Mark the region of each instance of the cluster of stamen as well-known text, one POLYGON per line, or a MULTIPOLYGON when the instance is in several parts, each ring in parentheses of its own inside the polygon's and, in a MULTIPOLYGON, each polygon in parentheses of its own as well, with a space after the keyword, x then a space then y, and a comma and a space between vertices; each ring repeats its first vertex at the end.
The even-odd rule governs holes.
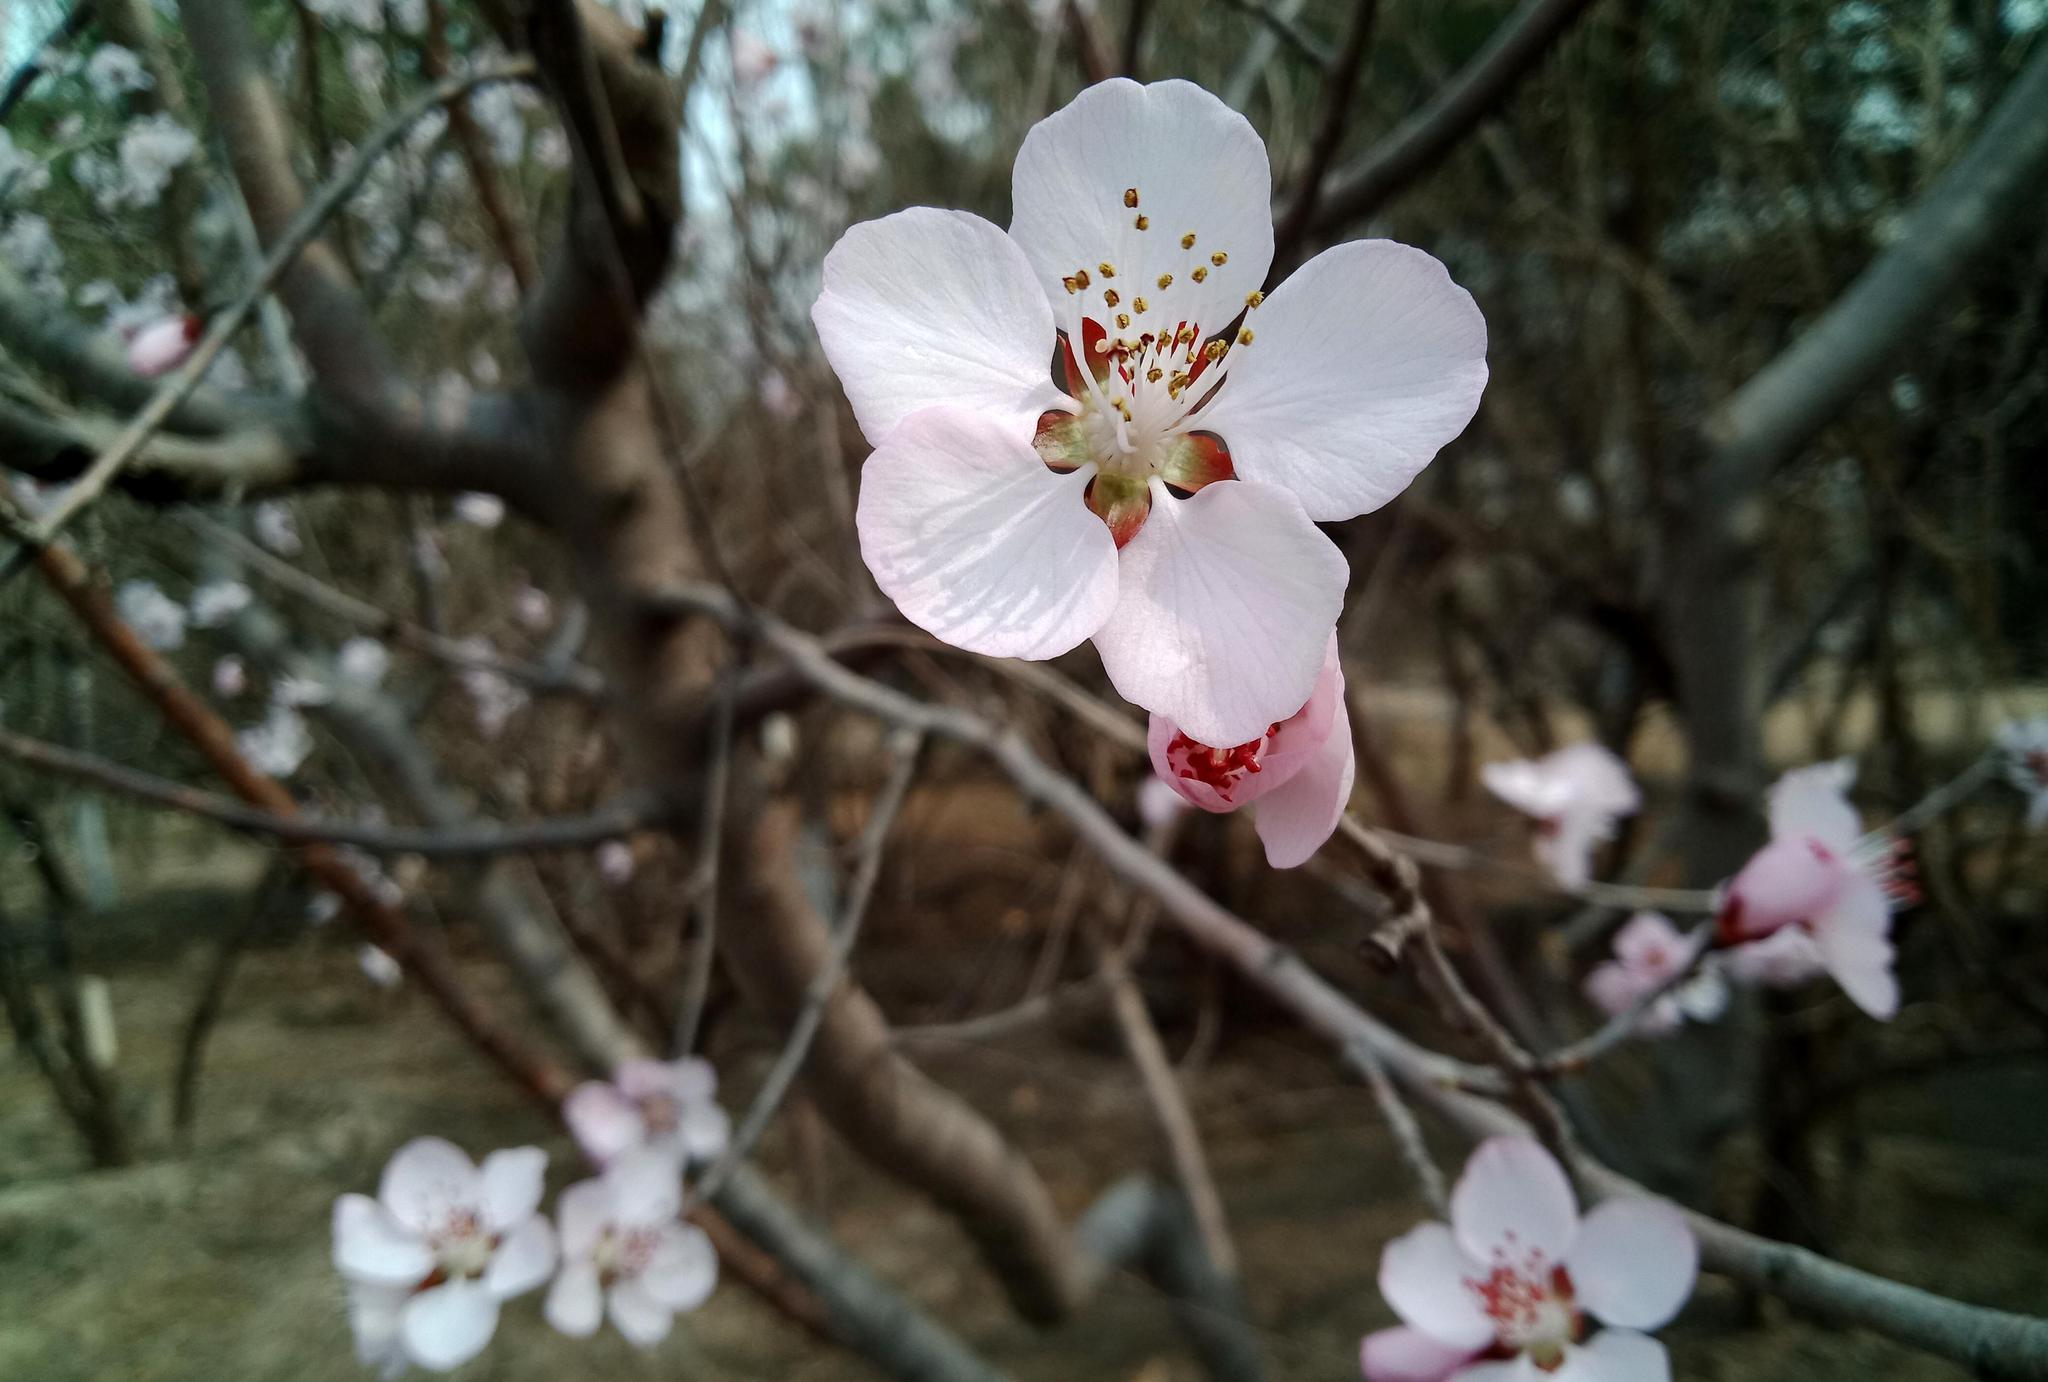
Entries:
POLYGON ((1566 1346, 1577 1338, 1583 1321, 1575 1302, 1575 1287, 1564 1266, 1550 1264, 1543 1254, 1532 1250, 1519 1259, 1511 1259, 1506 1250, 1496 1250, 1490 1272, 1482 1278, 1465 1278, 1464 1284, 1493 1323, 1499 1348, 1509 1354, 1524 1353, 1542 1371, 1554 1371, 1564 1364, 1566 1346))
POLYGON ((1919 905, 1923 896, 1917 881, 1917 864, 1910 838, 1877 835, 1860 842, 1856 851, 1858 862, 1878 883, 1895 909, 1919 905))
POLYGON ((414 1291, 425 1290, 451 1280, 471 1279, 482 1275, 499 1242, 497 1236, 486 1232, 480 1217, 474 1209, 465 1207, 452 1210, 444 1223, 430 1235, 436 1258, 436 1268, 414 1291))
POLYGON ((1262 772, 1261 756, 1269 741, 1280 730, 1277 722, 1268 727, 1266 734, 1260 738, 1227 748, 1217 748, 1194 741, 1184 733, 1177 733, 1168 750, 1169 758, 1178 762, 1176 773, 1182 779, 1203 782, 1227 798, 1244 777, 1262 772))
POLYGON ((652 1230, 635 1228, 622 1231, 615 1226, 606 1228, 592 1254, 601 1284, 608 1287, 623 1278, 638 1277, 651 1263, 659 1243, 658 1235, 652 1230))

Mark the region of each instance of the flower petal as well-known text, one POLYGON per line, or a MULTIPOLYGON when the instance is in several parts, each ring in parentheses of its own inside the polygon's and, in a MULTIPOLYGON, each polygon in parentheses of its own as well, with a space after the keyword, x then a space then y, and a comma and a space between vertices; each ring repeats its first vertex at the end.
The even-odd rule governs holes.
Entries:
POLYGON ((710 1238, 700 1229, 681 1223, 673 1223, 662 1230, 652 1257, 640 1274, 642 1284, 653 1298, 673 1310, 684 1311, 696 1309, 712 1294, 718 1279, 718 1259, 710 1238))
POLYGON ((863 557, 877 582, 910 621, 954 646, 989 655, 1044 659, 1070 650, 1097 630, 1115 607, 1118 587, 1117 552, 1109 531, 1087 508, 1083 496, 1091 467, 1060 476, 1046 469, 1029 443, 1029 432, 1015 438, 989 418, 951 409, 931 409, 908 418, 873 454, 864 466, 856 517, 863 557))
POLYGON ((1758 939, 1789 925, 1813 919, 1832 906, 1846 885, 1851 871, 1845 858, 1807 836, 1776 838, 1757 852, 1727 886, 1717 925, 1725 938, 1758 939))
POLYGON ((677 1096, 675 1074, 667 1063, 650 1058, 635 1058, 621 1062, 613 1072, 613 1082, 623 1094, 634 1100, 677 1096))
POLYGON ((592 1179, 573 1184, 561 1192, 556 1207, 561 1254, 565 1260, 587 1259, 593 1254, 603 1233, 615 1218, 613 1187, 606 1179, 592 1179))
POLYGON ((1341 520, 1377 509, 1399 495, 1436 454, 1470 424, 1488 377, 1485 322, 1469 293, 1453 282, 1442 264, 1424 251, 1392 241, 1366 239, 1326 249, 1284 281, 1248 319, 1255 339, 1233 349, 1228 381, 1200 416, 1226 442, 1238 477, 1288 488, 1317 521, 1341 520))
POLYGON ((475 1165, 461 1149, 438 1137, 419 1137, 403 1145, 388 1162, 380 1183, 379 1198, 400 1224, 424 1235, 442 1226, 453 1212, 479 1208, 483 1188, 475 1165))
POLYGON ((1685 938, 1667 916, 1657 912, 1641 911, 1634 914, 1614 935, 1612 944, 1614 953, 1623 964, 1655 982, 1660 982, 1678 971, 1687 949, 1685 938))
POLYGON ((715 1098, 718 1086, 716 1071, 710 1062, 700 1057, 686 1056, 668 1063, 666 1068, 669 1087, 676 1098, 686 1103, 707 1102, 715 1098))
POLYGON ((1195 323, 1204 336, 1217 333, 1242 311, 1247 295, 1260 287, 1272 260, 1271 175, 1264 143, 1247 120, 1201 87, 1178 79, 1143 85, 1120 77, 1091 86, 1026 133, 1013 169, 1011 235, 1026 254, 1055 310, 1065 310, 1064 278, 1085 267, 1095 277, 1079 306, 1098 319, 1109 314, 1098 298, 1104 289, 1118 286, 1127 297, 1147 296, 1154 321, 1195 323), (1104 263, 1116 271, 1109 282, 1099 272, 1104 263))
POLYGON ((485 1287, 501 1300, 521 1295, 541 1285, 555 1269, 557 1258, 555 1234, 549 1220, 537 1214, 507 1234, 491 1257, 483 1279, 485 1287))
POLYGON ((603 1319, 603 1291, 596 1266, 587 1261, 572 1261, 564 1266, 552 1285, 545 1300, 543 1313, 549 1324, 563 1334, 579 1338, 588 1337, 596 1332, 603 1319))
POLYGON ((418 1365, 435 1371, 448 1371, 479 1355, 494 1334, 499 1314, 499 1299, 477 1281, 451 1281, 415 1295, 403 1308, 399 1330, 407 1355, 418 1365))
POLYGON ((1451 1196, 1451 1221, 1460 1247, 1476 1262, 1492 1265, 1504 1258, 1509 1265, 1523 1266, 1531 1254, 1540 1254, 1546 1264, 1563 1263, 1577 1227, 1576 1201, 1571 1185, 1554 1157, 1532 1138, 1503 1136, 1488 1139, 1472 1154, 1451 1196))
POLYGON ((1853 760, 1843 759, 1788 771, 1775 782, 1769 792, 1769 819, 1773 838, 1812 837, 1839 855, 1850 853, 1861 833, 1860 818, 1846 795, 1856 776, 1853 760))
POLYGON ((1451 1230, 1441 1223, 1427 1222, 1388 1243, 1383 1251, 1377 1280, 1384 1299, 1405 1324, 1448 1346, 1477 1350, 1492 1342, 1497 1331, 1467 1281, 1484 1274, 1460 1248, 1451 1230))
POLYGON ((716 1103, 701 1101, 684 1104, 679 1114, 677 1138, 689 1160, 699 1162, 709 1161, 723 1152, 730 1139, 731 1121, 729 1113, 716 1103))
POLYGON ((434 1254, 425 1240, 399 1222, 383 1204, 362 1194, 344 1194, 337 1199, 333 1213, 333 1260, 338 1271, 353 1281, 409 1287, 425 1279, 434 1269, 434 1254))
MULTIPOLYGON (((1255 811, 1255 823, 1271 868, 1293 868, 1307 861, 1334 832, 1349 801, 1355 772, 1352 734, 1348 715, 1340 711, 1332 721, 1328 735, 1310 763, 1263 798, 1255 811)), ((1339 673, 1339 696, 1341 704, 1341 677, 1339 673)))
POLYGON ((851 227, 824 259, 822 291, 811 312, 822 343, 867 439, 878 446, 910 414, 942 403, 985 415, 1006 433, 1028 443, 1039 415, 1062 397, 1049 376, 1056 338, 1052 311, 1022 251, 998 226, 968 213, 919 207, 851 227))
POLYGON ((681 1169, 675 1160, 658 1149, 650 1147, 627 1154, 607 1170, 605 1179, 611 1190, 612 1218, 620 1225, 636 1227, 659 1225, 674 1219, 681 1207, 681 1169))
POLYGON ((1833 904, 1812 922, 1811 929, 1827 971, 1862 1010, 1880 1020, 1889 1020, 1897 1014, 1901 994, 1893 968, 1894 950, 1889 938, 1891 910, 1880 884, 1862 872, 1851 870, 1833 904))
POLYGON ((523 1224, 536 1214, 544 1191, 547 1154, 542 1150, 531 1146, 493 1151, 484 1159, 479 1174, 482 1193, 481 1210, 485 1226, 494 1232, 503 1233, 523 1224))
POLYGON ((358 1362, 367 1367, 376 1368, 384 1378, 394 1378, 406 1370, 409 1361, 400 1338, 402 1312, 410 1294, 409 1289, 354 1283, 349 1288, 347 1305, 349 1322, 358 1362))
POLYGON ((1153 479, 1153 510, 1142 531, 1122 550, 1119 599, 1095 638, 1109 678, 1123 697, 1176 723, 1191 739, 1224 747, 1250 742, 1309 702, 1349 576, 1344 558, 1283 490, 1239 481, 1211 484, 1187 500, 1173 499, 1163 482, 1153 479))
POLYGON ((1698 1244, 1681 1214, 1669 1204, 1640 1197, 1605 1200, 1583 1219, 1567 1263, 1581 1303, 1605 1324, 1638 1329, 1657 1329, 1674 1317, 1692 1293, 1698 1270, 1698 1244))
POLYGON ((1607 1329, 1581 1347, 1572 1349, 1568 1355, 1566 1369, 1551 1375, 1572 1382, 1671 1382, 1670 1360, 1664 1345, 1649 1336, 1627 1329, 1607 1329))
POLYGON ((1361 1367, 1367 1382, 1441 1382, 1472 1358, 1474 1350, 1445 1344, 1415 1329, 1401 1327, 1374 1332, 1364 1338, 1361 1348, 1361 1367))
POLYGON ((607 1294, 608 1314, 620 1334, 637 1347, 648 1348, 664 1339, 671 1330, 673 1312, 650 1294, 637 1278, 627 1278, 612 1287, 607 1294))

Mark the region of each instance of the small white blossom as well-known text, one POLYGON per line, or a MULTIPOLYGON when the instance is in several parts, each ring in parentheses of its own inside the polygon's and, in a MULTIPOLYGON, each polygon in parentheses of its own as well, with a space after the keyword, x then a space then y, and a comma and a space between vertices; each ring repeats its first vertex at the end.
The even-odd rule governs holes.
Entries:
POLYGON ((121 137, 119 148, 120 183, 100 195, 101 208, 111 210, 123 205, 143 207, 155 204, 170 181, 174 172, 197 152, 198 139, 168 115, 158 114, 132 121, 121 137))
POLYGON ((126 93, 151 88, 155 83, 136 53, 125 47, 112 43, 102 45, 86 64, 85 72, 87 80, 99 101, 110 103, 126 93))
POLYGON ((263 722, 237 731, 236 738, 237 750, 260 772, 270 777, 282 779, 292 776, 310 755, 314 746, 311 732, 304 718, 288 705, 272 704, 263 722))
POLYGON ((116 595, 116 608, 121 619, 130 626, 145 645, 158 652, 172 651, 182 646, 186 636, 187 610, 152 582, 145 580, 131 580, 121 585, 116 595))

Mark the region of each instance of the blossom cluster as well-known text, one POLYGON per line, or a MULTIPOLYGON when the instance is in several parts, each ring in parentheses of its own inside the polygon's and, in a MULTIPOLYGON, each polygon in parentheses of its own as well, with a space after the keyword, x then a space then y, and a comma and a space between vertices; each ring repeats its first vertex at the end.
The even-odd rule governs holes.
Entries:
POLYGON ((495 1335, 503 1303, 547 1285, 542 1314, 555 1330, 578 1339, 595 1334, 606 1320, 636 1347, 653 1347, 670 1333, 675 1315, 701 1306, 716 1286, 719 1262, 708 1236, 682 1218, 685 1170, 724 1149, 728 1121, 715 1101, 715 1076, 703 1060, 629 1060, 608 1081, 584 1084, 566 1102, 563 1115, 599 1174, 562 1190, 552 1219, 541 1212, 547 1156, 537 1147, 493 1151, 479 1164, 447 1140, 422 1136, 401 1147, 385 1168, 377 1195, 343 1194, 333 1208, 333 1261, 348 1287, 348 1316, 359 1360, 391 1378, 413 1366, 447 1372, 480 1355, 495 1335))

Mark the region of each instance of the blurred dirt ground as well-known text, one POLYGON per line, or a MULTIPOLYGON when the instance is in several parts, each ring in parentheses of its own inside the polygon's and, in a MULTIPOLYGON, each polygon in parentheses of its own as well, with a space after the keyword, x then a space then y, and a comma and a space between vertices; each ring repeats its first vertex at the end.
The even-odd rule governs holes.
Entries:
MULTIPOLYGON (((209 1051, 192 1150, 173 1153, 164 1123, 179 1030, 234 895, 190 889, 129 902, 83 937, 89 963, 110 976, 120 1020, 122 1078, 150 1159, 128 1170, 81 1173, 77 1145, 23 1058, 0 1059, 0 1379, 15 1382, 326 1382, 365 1376, 351 1358, 339 1286, 328 1262, 327 1214, 336 1193, 372 1188, 383 1160, 404 1137, 434 1131, 473 1149, 538 1140, 554 1154, 553 1189, 574 1178, 570 1148, 413 996, 377 994, 361 980, 349 937, 321 930, 276 938, 248 956, 209 1051)), ((1230 1211, 1276 1380, 1352 1380, 1359 1333, 1388 1321, 1372 1283, 1381 1244, 1420 1217, 1416 1199, 1367 1098, 1312 1044, 1228 1019, 1216 1055, 1193 1076, 1192 1095, 1230 1211)), ((2037 1065, 2000 1068, 1864 1103, 1868 1163, 1841 1256, 1963 1298, 2038 1311, 2048 1294, 2048 1161, 2040 1156, 2048 1077, 2037 1065)), ((829 1142, 822 1177, 792 1175, 787 1118, 765 1145, 764 1164, 790 1197, 816 1202, 836 1236, 1024 1382, 1195 1379, 1161 1302, 1144 1283, 1125 1278, 1077 1322, 1046 1335, 1016 1324, 948 1221, 829 1142)), ((1157 1159, 1142 1101, 1108 1034, 1085 1019, 994 1044, 919 1048, 918 1059, 998 1121, 1027 1150, 1071 1213, 1113 1178, 1157 1159)), ((608 1333, 590 1344, 560 1340, 545 1328, 536 1297, 514 1304, 491 1351, 458 1375, 469 1382, 594 1378, 821 1379, 869 1377, 862 1364, 813 1343, 731 1281, 666 1344, 642 1356, 608 1333)), ((1755 1316, 1726 1284, 1709 1279, 1669 1338, 1682 1380, 1881 1378, 1925 1382, 1965 1375, 1870 1338, 1789 1322, 1774 1305, 1755 1316)), ((931 939, 883 930, 863 952, 863 973, 882 994, 932 991, 931 939)), ((729 1103, 742 1104, 773 1045, 739 1018, 718 1034, 729 1103)), ((497 971, 476 962, 473 980, 489 993, 497 971)), ((959 943, 963 975, 987 958, 959 943)))

